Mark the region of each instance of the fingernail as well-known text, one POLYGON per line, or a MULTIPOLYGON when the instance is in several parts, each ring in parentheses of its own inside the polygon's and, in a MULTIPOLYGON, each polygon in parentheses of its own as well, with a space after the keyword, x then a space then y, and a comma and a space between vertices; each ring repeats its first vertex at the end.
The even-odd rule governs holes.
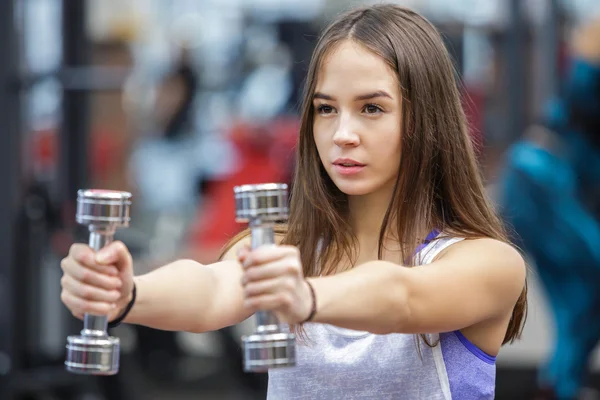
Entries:
POLYGON ((95 257, 97 263, 104 263, 109 257, 110 253, 107 252, 109 251, 102 251, 102 250, 98 252, 95 257))
POLYGON ((247 283, 247 279, 244 275, 241 280, 241 285, 243 286, 247 283))

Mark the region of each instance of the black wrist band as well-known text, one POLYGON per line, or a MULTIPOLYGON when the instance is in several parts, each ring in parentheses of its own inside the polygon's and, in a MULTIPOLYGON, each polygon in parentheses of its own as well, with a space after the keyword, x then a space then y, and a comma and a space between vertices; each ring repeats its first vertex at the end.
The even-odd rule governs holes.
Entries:
POLYGON ((305 280, 310 290, 311 295, 312 303, 311 311, 308 317, 303 321, 300 323, 304 323, 312 321, 316 313, 317 309, 316 297, 314 289, 311 283, 307 280, 305 280))
POLYGON ((108 323, 108 328, 114 328, 120 325, 129 313, 131 310, 136 300, 136 292, 137 294, 135 282, 133 285, 132 293, 132 297, 131 301, 130 301, 122 314, 116 319, 111 322, 108 323))

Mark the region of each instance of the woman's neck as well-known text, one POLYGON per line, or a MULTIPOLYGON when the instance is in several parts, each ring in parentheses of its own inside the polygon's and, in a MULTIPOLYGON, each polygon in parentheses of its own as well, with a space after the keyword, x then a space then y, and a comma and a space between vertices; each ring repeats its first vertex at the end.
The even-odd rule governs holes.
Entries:
MULTIPOLYGON (((385 215, 390 203, 392 196, 391 190, 383 192, 373 193, 367 195, 357 196, 348 196, 349 219, 353 232, 358 239, 359 251, 362 257, 370 255, 377 255, 380 232, 385 215)), ((386 247, 391 246, 391 248, 398 247, 389 242, 391 240, 386 240, 386 247)), ((394 226, 393 221, 389 221, 388 227, 394 226)))
MULTIPOLYGON (((376 259, 378 258, 380 232, 386 212, 390 204, 393 194, 393 187, 378 192, 360 196, 348 196, 348 200, 349 220, 352 230, 358 241, 358 258, 363 260, 376 259)), ((397 223, 393 214, 387 224, 387 231, 385 235, 383 244, 384 250, 383 259, 389 258, 393 260, 401 256, 401 249, 400 240, 395 229, 397 223)), ((431 227, 422 226, 417 233, 418 237, 423 241, 430 232, 428 231, 431 227)))

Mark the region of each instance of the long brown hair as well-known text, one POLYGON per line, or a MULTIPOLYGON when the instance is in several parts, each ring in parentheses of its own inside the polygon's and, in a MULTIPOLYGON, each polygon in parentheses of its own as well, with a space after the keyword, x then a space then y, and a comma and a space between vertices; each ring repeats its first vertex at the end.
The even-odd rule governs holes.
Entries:
MULTIPOLYGON (((313 136, 313 99, 320 65, 333 48, 343 40, 353 40, 379 56, 396 72, 403 100, 400 173, 395 184, 395 193, 389 205, 380 230, 378 256, 382 259, 384 240, 390 232, 401 241, 402 259, 409 260, 422 239, 420 235, 423 230, 435 228, 467 238, 488 237, 509 243, 503 225, 486 196, 455 77, 454 67, 439 33, 426 19, 411 10, 395 5, 376 5, 356 9, 341 15, 326 28, 316 46, 309 68, 304 90, 295 174, 290 199, 290 215, 283 242, 299 247, 305 277, 334 274, 338 265, 344 259, 349 259, 353 266, 356 259, 356 239, 347 221, 347 197, 334 184, 321 164, 313 136)), ((520 335, 526 314, 527 290, 526 285, 515 306, 503 343, 511 342, 520 335)), ((227 248, 244 236, 244 232, 231 241, 227 248)))

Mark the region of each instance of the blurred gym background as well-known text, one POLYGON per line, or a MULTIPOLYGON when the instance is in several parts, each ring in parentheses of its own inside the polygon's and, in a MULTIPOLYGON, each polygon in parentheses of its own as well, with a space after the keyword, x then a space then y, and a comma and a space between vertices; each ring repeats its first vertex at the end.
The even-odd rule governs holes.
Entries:
MULTIPOLYGON (((178 257, 192 257, 202 262, 213 262, 222 244, 241 227, 234 223, 232 186, 243 183, 289 182, 298 123, 297 108, 305 70, 319 31, 332 16, 350 6, 367 1, 326 0, 2 0, 0 10, 0 399, 146 399, 264 399, 265 376, 242 373, 239 338, 253 322, 221 331, 203 334, 173 333, 126 325, 110 332, 122 340, 121 372, 117 376, 100 378, 69 375, 63 370, 66 336, 78 333, 82 326, 60 303, 60 261, 73 241, 87 242, 86 230, 73 222, 77 189, 90 187, 133 192, 132 227, 117 234, 131 249, 138 275, 178 257)), ((574 28, 600 12, 598 0, 397 0, 421 12, 437 25, 444 34, 462 80, 466 104, 482 166, 492 195, 506 149, 541 115, 547 100, 559 93, 568 38, 574 28)), ((534 273, 530 277, 530 311, 523 340, 503 349, 498 361, 497 399, 528 399, 534 389, 537 367, 546 359, 553 342, 553 327, 544 293, 534 273)), ((600 357, 595 354, 586 386, 599 388, 600 357)))

